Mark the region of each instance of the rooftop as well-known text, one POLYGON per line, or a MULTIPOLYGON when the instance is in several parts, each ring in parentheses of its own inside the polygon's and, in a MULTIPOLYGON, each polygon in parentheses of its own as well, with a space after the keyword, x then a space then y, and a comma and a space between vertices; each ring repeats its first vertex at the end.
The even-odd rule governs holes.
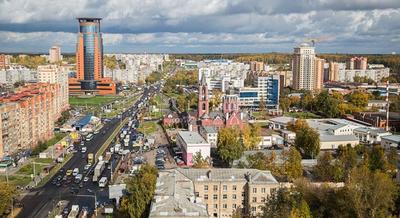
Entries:
POLYGON ((286 124, 290 122, 295 121, 296 119, 292 117, 282 116, 278 117, 277 117, 270 119, 271 122, 275 122, 279 123, 286 124))
POLYGON ((320 135, 320 141, 323 142, 330 142, 345 141, 359 141, 359 140, 356 136, 352 135, 320 135))
POLYGON ((202 127, 205 131, 207 133, 218 133, 218 130, 213 126, 202 126, 202 127))
POLYGON ((386 136, 382 136, 381 138, 383 139, 392 141, 400 143, 400 135, 388 135, 386 136))
POLYGON ((179 131, 178 133, 182 139, 183 139, 186 144, 207 144, 207 142, 198 132, 186 131, 179 131))

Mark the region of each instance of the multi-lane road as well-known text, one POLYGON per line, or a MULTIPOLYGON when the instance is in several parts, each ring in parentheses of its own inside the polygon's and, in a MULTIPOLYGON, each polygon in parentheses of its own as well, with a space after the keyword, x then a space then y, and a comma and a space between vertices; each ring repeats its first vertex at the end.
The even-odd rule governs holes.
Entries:
MULTIPOLYGON (((95 206, 95 198, 98 204, 100 204, 108 201, 108 188, 99 188, 97 183, 94 183, 90 180, 82 183, 83 187, 78 188, 78 185, 73 182, 69 184, 63 184, 62 186, 58 187, 52 183, 53 178, 43 186, 33 190, 26 195, 22 200, 24 207, 17 217, 25 218, 28 217, 47 217, 50 212, 60 200, 66 200, 70 202, 70 204, 78 204, 82 207, 84 206, 89 208, 89 211, 93 213, 95 206), (73 186, 80 191, 73 192, 72 189, 73 186)), ((82 172, 87 162, 87 154, 91 152, 95 154, 116 129, 124 118, 130 116, 134 116, 137 112, 139 103, 146 103, 146 100, 155 93, 160 91, 160 84, 143 89, 143 93, 139 99, 119 117, 114 118, 105 124, 97 135, 90 141, 84 144, 87 148, 87 152, 83 154, 80 152, 75 153, 71 159, 64 165, 63 169, 65 170, 77 168, 82 172)), ((110 169, 105 169, 102 175, 110 177, 110 169)), ((116 162, 116 158, 114 155, 112 161, 116 162)), ((61 174, 62 173, 57 173, 54 177, 61 174)), ((116 164, 111 164, 115 167, 116 164)))

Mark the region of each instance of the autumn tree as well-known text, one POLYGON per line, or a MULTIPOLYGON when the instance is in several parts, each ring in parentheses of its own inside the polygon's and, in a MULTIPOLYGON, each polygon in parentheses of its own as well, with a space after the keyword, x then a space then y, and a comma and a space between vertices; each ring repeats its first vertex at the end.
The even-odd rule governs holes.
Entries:
POLYGON ((260 133, 261 132, 260 127, 261 126, 257 125, 246 124, 243 128, 241 132, 242 141, 245 148, 247 150, 255 149, 257 147, 261 140, 260 133))
POLYGON ((214 110, 219 107, 219 106, 222 102, 222 95, 223 93, 219 90, 214 90, 212 94, 213 94, 211 99, 210 100, 210 106, 211 110, 214 110))
POLYGON ((153 197, 156 186, 157 176, 157 169, 153 166, 147 164, 142 166, 137 175, 131 177, 126 180, 127 188, 128 195, 124 196, 121 200, 120 212, 122 216, 128 216, 134 218, 148 217, 151 201, 153 197))
POLYGON ((309 128, 308 124, 307 123, 304 119, 297 119, 294 121, 289 123, 287 128, 291 131, 296 132, 300 131, 300 130, 305 128, 309 128))
POLYGON ((259 110, 264 113, 266 112, 266 105, 265 98, 262 96, 261 96, 259 104, 259 110))
POLYGON ((309 127, 304 127, 296 132, 295 145, 299 150, 301 150, 304 156, 313 158, 318 155, 320 148, 320 144, 319 133, 315 130, 309 127))
POLYGON ((285 188, 281 188, 276 191, 271 193, 267 198, 266 202, 262 207, 262 216, 260 217, 267 218, 280 218, 284 217, 297 218, 310 218, 311 216, 310 210, 308 205, 306 201, 304 200, 302 194, 293 189, 285 188))
POLYGON ((240 140, 240 135, 239 131, 235 128, 222 128, 218 133, 218 138, 217 142, 218 145, 217 150, 218 154, 221 159, 231 166, 233 161, 240 158, 243 154, 244 150, 244 146, 242 144, 240 140))
POLYGON ((378 171, 374 172, 365 167, 359 167, 353 169, 346 184, 346 188, 349 193, 351 199, 350 203, 356 212, 357 217, 369 217, 373 218, 378 217, 388 217, 391 213, 394 206, 394 201, 396 193, 396 187, 393 180, 385 173, 378 171))
POLYGON ((294 147, 291 147, 289 150, 284 152, 283 155, 284 161, 283 166, 284 170, 282 170, 284 175, 286 176, 287 180, 292 181, 302 176, 303 172, 301 161, 302 160, 300 152, 294 147))
POLYGON ((193 158, 193 166, 191 167, 196 168, 208 168, 209 166, 209 161, 205 158, 203 158, 200 151, 196 152, 193 158))
POLYGON ((354 106, 363 108, 363 107, 367 106, 369 98, 369 94, 367 93, 362 92, 358 91, 355 91, 355 92, 351 94, 348 96, 349 102, 351 102, 354 106))
POLYGON ((15 198, 17 194, 17 191, 15 186, 4 182, 0 182, 0 188, 1 186, 0 193, 0 215, 4 214, 11 206, 13 198, 15 198))
POLYGON ((283 112, 288 112, 291 105, 290 100, 288 97, 282 97, 279 99, 279 103, 280 109, 282 109, 283 112))

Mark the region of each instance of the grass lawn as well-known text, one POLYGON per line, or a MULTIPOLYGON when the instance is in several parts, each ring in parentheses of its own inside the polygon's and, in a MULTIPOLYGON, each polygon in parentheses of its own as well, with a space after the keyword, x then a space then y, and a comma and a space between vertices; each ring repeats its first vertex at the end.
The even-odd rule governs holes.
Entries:
MULTIPOLYGON (((9 182, 14 185, 19 186, 25 186, 29 184, 32 180, 30 176, 30 175, 23 176, 21 175, 17 175, 13 176, 9 176, 9 182)), ((7 176, 3 175, 1 176, 0 177, 0 181, 3 182, 7 182, 6 177, 7 176)))
POLYGON ((140 132, 144 133, 145 135, 150 134, 156 131, 157 129, 157 123, 153 121, 154 122, 142 122, 139 127, 138 130, 140 132))
MULTIPOLYGON (((46 166, 51 165, 49 164, 53 162, 54 161, 50 158, 45 158, 43 159, 37 158, 33 161, 35 162, 35 168, 36 174, 39 174, 46 166)), ((16 172, 17 174, 28 175, 33 174, 33 163, 31 163, 23 166, 16 172)))
POLYGON ((285 113, 286 116, 294 117, 295 118, 312 119, 320 118, 322 117, 318 115, 310 112, 288 112, 290 113, 285 113))
POLYGON ((104 105, 110 103, 119 98, 120 97, 112 96, 95 96, 91 98, 80 98, 76 96, 71 96, 70 98, 69 96, 69 101, 70 105, 75 106, 86 106, 84 105, 93 106, 104 105))

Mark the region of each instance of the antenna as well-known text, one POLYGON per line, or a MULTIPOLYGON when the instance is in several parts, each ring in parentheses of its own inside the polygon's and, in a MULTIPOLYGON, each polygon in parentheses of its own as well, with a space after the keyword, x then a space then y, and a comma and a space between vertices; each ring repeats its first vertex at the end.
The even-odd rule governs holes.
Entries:
POLYGON ((388 131, 389 131, 389 81, 388 79, 386 86, 386 126, 385 130, 388 131))

